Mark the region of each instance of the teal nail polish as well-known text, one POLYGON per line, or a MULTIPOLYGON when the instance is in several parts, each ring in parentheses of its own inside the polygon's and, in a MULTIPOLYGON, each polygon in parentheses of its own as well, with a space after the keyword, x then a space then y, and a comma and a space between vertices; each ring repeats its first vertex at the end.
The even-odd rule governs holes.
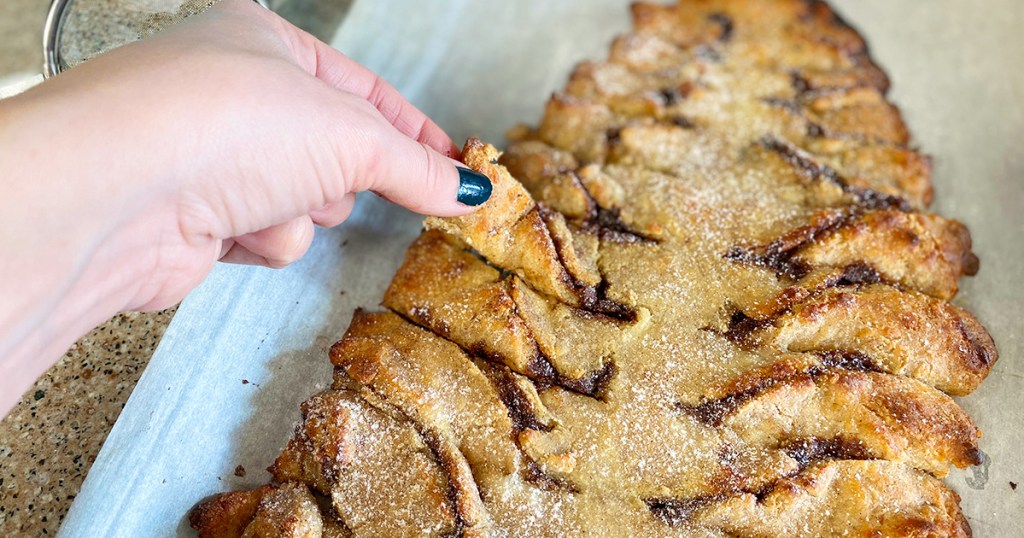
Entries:
POLYGON ((492 186, 491 182, 487 176, 466 168, 458 167, 459 177, 459 187, 457 197, 457 201, 465 205, 472 206, 477 206, 484 203, 489 199, 492 191, 492 186))

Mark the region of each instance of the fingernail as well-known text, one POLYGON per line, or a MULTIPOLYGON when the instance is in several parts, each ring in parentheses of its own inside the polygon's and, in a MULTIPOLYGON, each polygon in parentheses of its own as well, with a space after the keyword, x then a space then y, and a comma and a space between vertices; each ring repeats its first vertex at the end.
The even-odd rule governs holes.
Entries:
POLYGON ((457 167, 459 175, 459 187, 457 197, 457 201, 465 205, 472 206, 477 206, 487 201, 491 195, 492 190, 492 186, 491 182, 487 176, 466 168, 461 167, 457 167))

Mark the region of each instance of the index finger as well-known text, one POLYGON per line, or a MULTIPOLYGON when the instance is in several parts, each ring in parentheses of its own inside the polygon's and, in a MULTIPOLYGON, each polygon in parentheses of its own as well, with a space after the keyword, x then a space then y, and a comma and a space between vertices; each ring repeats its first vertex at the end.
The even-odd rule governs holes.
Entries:
POLYGON ((307 66, 315 77, 338 89, 369 101, 382 115, 391 124, 405 135, 451 158, 457 158, 460 152, 449 136, 434 122, 421 111, 409 102, 390 84, 378 75, 342 53, 301 30, 294 28, 300 33, 299 38, 313 62, 313 66, 307 66))

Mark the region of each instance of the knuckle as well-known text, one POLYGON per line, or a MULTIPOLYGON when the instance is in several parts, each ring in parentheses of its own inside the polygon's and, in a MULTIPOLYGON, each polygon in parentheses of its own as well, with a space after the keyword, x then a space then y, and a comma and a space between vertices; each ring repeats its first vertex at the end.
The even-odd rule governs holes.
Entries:
POLYGON ((416 140, 422 143, 427 142, 425 140, 430 122, 424 115, 423 117, 419 118, 418 125, 416 125, 412 131, 412 137, 416 140))
POLYGON ((367 102, 371 104, 389 123, 394 122, 398 119, 403 117, 405 110, 405 101, 392 86, 378 75, 374 80, 367 102))

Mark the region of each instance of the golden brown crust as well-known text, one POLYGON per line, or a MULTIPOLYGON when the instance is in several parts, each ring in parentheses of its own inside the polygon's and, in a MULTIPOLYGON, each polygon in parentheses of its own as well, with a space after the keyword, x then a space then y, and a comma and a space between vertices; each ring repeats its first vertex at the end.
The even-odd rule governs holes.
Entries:
POLYGON ((385 294, 383 304, 406 318, 448 339, 477 356, 503 363, 515 371, 541 382, 554 384, 589 394, 597 394, 612 365, 615 352, 634 333, 642 328, 649 314, 641 308, 635 321, 627 322, 569 306, 538 294, 516 276, 504 276, 440 232, 428 230, 409 247, 405 260, 385 294))
POLYGON ((487 379, 455 344, 429 334, 425 330, 407 323, 394 314, 365 314, 358 311, 345 337, 331 348, 331 360, 351 377, 417 425, 418 430, 446 473, 461 532, 484 533, 490 522, 471 470, 471 465, 491 467, 500 473, 511 473, 515 467, 514 450, 507 438, 512 429, 507 413, 487 379))
POLYGON ((792 229, 768 244, 749 247, 733 247, 726 255, 732 259, 773 269, 781 276, 799 278, 810 272, 825 269, 841 269, 857 265, 866 265, 877 274, 877 279, 946 300, 956 295, 960 276, 977 272, 977 259, 971 251, 970 235, 961 223, 934 215, 910 213, 892 209, 872 210, 829 209, 816 212, 808 224, 792 229))
POLYGON ((493 186, 492 196, 487 205, 475 212, 462 217, 444 219, 429 218, 424 222, 428 229, 440 229, 460 239, 496 265, 515 273, 542 292, 568 304, 582 306, 579 288, 595 284, 595 275, 579 272, 579 266, 567 265, 553 229, 562 218, 560 214, 546 212, 536 204, 525 188, 511 177, 505 168, 496 164, 500 154, 493 146, 471 139, 463 150, 463 159, 467 165, 489 177, 493 186))
MULTIPOLYGON (((325 526, 316 502, 305 485, 287 481, 279 486, 263 486, 253 490, 232 492, 218 495, 194 508, 189 517, 190 523, 198 532, 200 538, 319 538, 324 535, 325 526)), ((334 529, 334 536, 342 536, 339 529, 334 529)))
POLYGON ((857 443, 874 458, 903 462, 938 476, 945 476, 951 463, 961 468, 980 463, 978 444, 979 432, 968 415, 946 395, 923 384, 908 379, 869 372, 847 372, 841 370, 817 376, 799 376, 773 385, 741 404, 724 419, 724 424, 735 429, 744 440, 752 443, 784 447, 802 439, 840 439, 857 443))
POLYGON ((959 498, 956 493, 932 477, 901 465, 879 461, 834 461, 809 468, 793 478, 781 481, 763 495, 746 494, 713 504, 699 511, 696 518, 701 524, 719 529, 733 536, 758 537, 793 536, 798 537, 864 536, 939 537, 971 537, 970 527, 959 509, 959 498))
POLYGON ((323 532, 323 524, 317 503, 304 484, 286 483, 265 494, 259 504, 252 519, 243 532, 242 538, 320 538, 323 532))
POLYGON ((586 219, 596 210, 595 203, 575 171, 579 167, 577 161, 571 154, 556 149, 537 141, 527 141, 513 146, 509 151, 502 155, 499 162, 507 168, 512 176, 519 180, 528 191, 537 198, 545 200, 552 208, 568 218, 586 219))
POLYGON ((325 391, 315 395, 303 404, 303 419, 294 437, 269 470, 279 482, 295 481, 307 484, 322 495, 329 496, 335 514, 357 535, 390 535, 430 533, 444 535, 458 528, 457 516, 449 494, 448 477, 436 457, 411 422, 373 407, 367 399, 347 389, 325 391), (379 473, 382 467, 388 468, 388 473, 379 473))
POLYGON ((869 212, 847 223, 830 235, 799 250, 795 257, 796 261, 812 266, 844 267, 857 262, 864 262, 875 268, 883 279, 905 288, 915 290, 947 301, 957 294, 959 278, 973 270, 973 255, 970 251, 970 238, 963 224, 934 215, 883 210, 869 212))
MULTIPOLYGON (((385 313, 357 312, 343 339, 331 348, 335 385, 303 405, 303 423, 271 469, 277 483, 300 484, 323 496, 322 534, 365 536, 970 536, 956 493, 938 481, 951 467, 978 464, 980 431, 948 394, 965 395, 979 386, 997 359, 992 339, 972 314, 949 304, 961 277, 978 271, 965 226, 923 211, 931 200, 930 160, 912 149, 900 111, 885 99, 888 79, 869 58, 864 40, 821 2, 801 0, 684 0, 675 5, 635 4, 635 31, 614 41, 609 60, 581 63, 549 102, 537 128, 516 127, 507 153, 471 138, 462 153, 463 162, 493 180, 493 199, 468 217, 428 220, 384 297, 385 313)), ((226 494, 196 509, 195 525, 237 534, 259 519, 275 530, 310 504, 292 495, 288 511, 259 510, 265 491, 226 494)))
POLYGON ((734 337, 743 340, 748 339, 786 351, 856 351, 870 357, 876 367, 887 372, 914 377, 951 394, 964 395, 973 391, 990 372, 998 354, 992 339, 976 319, 963 309, 921 294, 900 291, 884 285, 872 285, 860 288, 832 288, 793 305, 778 317, 737 324, 732 327, 734 337), (754 329, 748 334, 743 334, 747 327, 754 329))
POLYGON ((252 490, 246 490, 234 491, 218 495, 199 504, 189 513, 189 523, 198 533, 201 538, 223 538, 240 537, 255 514, 258 506, 264 495, 273 489, 268 485, 252 490))
POLYGON ((470 138, 463 149, 462 157, 466 164, 491 178, 494 192, 486 205, 470 215, 453 218, 428 218, 425 222, 426 229, 437 229, 454 236, 492 264, 518 276, 535 290, 561 303, 588 311, 631 321, 636 320, 637 312, 627 304, 607 298, 600 290, 604 280, 597 267, 594 239, 570 229, 563 215, 535 202, 525 188, 511 176, 506 168, 498 163, 500 153, 492 146, 470 138))

